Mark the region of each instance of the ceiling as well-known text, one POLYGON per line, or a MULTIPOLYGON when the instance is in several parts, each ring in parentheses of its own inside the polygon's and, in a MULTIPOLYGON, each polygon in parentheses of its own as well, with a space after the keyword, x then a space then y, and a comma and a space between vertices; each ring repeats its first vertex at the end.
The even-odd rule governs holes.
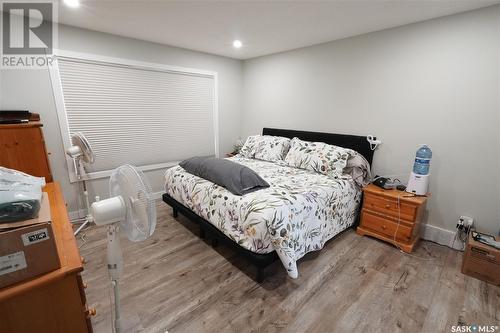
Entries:
POLYGON ((131 1, 108 0, 104 1, 80 0, 80 8, 70 8, 61 4, 59 10, 59 22, 70 25, 209 53, 240 59, 246 59, 284 51, 393 27, 497 4, 500 0, 471 0, 467 1, 449 0, 410 0, 298 1, 153 1, 149 0, 131 1), (243 47, 239 49, 232 48, 233 39, 240 39, 243 43, 243 47))

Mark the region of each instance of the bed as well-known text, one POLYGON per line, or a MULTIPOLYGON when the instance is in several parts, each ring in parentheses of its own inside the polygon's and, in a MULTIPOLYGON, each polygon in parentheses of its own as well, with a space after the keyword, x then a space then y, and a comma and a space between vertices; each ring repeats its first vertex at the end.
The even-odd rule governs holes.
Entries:
MULTIPOLYGON (((234 195, 222 187, 187 172, 179 166, 171 168, 165 173, 166 191, 162 199, 173 208, 174 216, 179 212, 200 225, 202 236, 207 232, 234 248, 241 254, 252 260, 258 267, 257 281, 263 281, 265 266, 277 259, 281 261, 289 276, 293 278, 298 277, 297 261, 308 252, 320 250, 326 242, 341 232, 354 225, 357 219, 361 200, 361 191, 350 175, 344 174, 337 177, 331 177, 312 171, 287 166, 285 163, 271 162, 237 156, 229 158, 256 171, 271 187, 241 196, 234 195)), ((352 149, 363 155, 368 162, 372 161, 373 153, 365 137, 348 135, 264 128, 263 135, 279 136, 291 138, 295 137, 307 141, 317 141, 352 149)))

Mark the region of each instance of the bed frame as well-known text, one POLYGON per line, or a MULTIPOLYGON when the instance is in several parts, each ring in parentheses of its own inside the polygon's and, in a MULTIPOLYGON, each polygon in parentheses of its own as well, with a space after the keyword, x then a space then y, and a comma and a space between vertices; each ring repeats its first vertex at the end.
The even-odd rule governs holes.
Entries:
MULTIPOLYGON (((209 222, 165 193, 162 197, 163 201, 173 208, 173 217, 177 219, 179 212, 193 222, 198 224, 200 228, 200 237, 205 238, 207 232, 212 236, 212 246, 217 246, 219 241, 224 244, 233 249, 239 254, 251 261, 257 268, 256 282, 260 283, 264 280, 265 274, 265 267, 279 258, 275 251, 267 254, 261 254, 250 251, 240 246, 223 233, 209 222)), ((264 128, 262 134, 264 135, 279 136, 291 138, 296 137, 305 141, 311 141, 322 142, 355 150, 362 155, 371 165, 374 151, 371 148, 366 136, 362 136, 338 134, 314 132, 292 130, 271 128, 264 128)))

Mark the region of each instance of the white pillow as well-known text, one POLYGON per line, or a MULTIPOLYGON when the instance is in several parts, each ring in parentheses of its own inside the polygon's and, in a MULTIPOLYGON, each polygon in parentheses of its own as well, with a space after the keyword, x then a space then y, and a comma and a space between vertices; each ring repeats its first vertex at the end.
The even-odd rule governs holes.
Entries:
POLYGON ((248 137, 240 151, 239 155, 246 158, 254 158, 274 162, 283 160, 289 149, 291 140, 285 137, 261 135, 253 135, 248 137))
POLYGON ((292 138, 289 151, 285 158, 285 162, 290 166, 303 169, 310 170, 330 176, 340 175, 347 164, 348 159, 352 150, 320 142, 313 142, 303 141, 297 138, 292 138))
POLYGON ((284 159, 290 147, 290 139, 285 137, 273 136, 267 136, 265 135, 258 138, 256 147, 255 152, 255 158, 258 159, 267 161, 274 162, 280 161, 284 159))
POLYGON ((259 138, 262 136, 260 135, 251 135, 253 136, 249 136, 240 150, 239 154, 241 157, 250 158, 254 158, 256 146, 259 138))

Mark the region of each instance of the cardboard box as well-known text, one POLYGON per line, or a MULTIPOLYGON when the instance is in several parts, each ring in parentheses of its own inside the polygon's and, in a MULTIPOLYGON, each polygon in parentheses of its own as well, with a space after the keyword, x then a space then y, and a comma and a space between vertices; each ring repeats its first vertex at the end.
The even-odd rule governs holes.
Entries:
POLYGON ((60 268, 60 263, 57 251, 56 243, 53 232, 50 213, 50 206, 47 194, 45 192, 42 201, 40 211, 37 218, 17 222, 0 224, 0 288, 43 274, 51 271, 60 268))
MULTIPOLYGON (((463 258, 462 269, 462 273, 498 286, 500 285, 500 250, 477 241, 473 239, 472 232, 469 234, 463 258)), ((500 237, 494 238, 498 241, 500 237)))

